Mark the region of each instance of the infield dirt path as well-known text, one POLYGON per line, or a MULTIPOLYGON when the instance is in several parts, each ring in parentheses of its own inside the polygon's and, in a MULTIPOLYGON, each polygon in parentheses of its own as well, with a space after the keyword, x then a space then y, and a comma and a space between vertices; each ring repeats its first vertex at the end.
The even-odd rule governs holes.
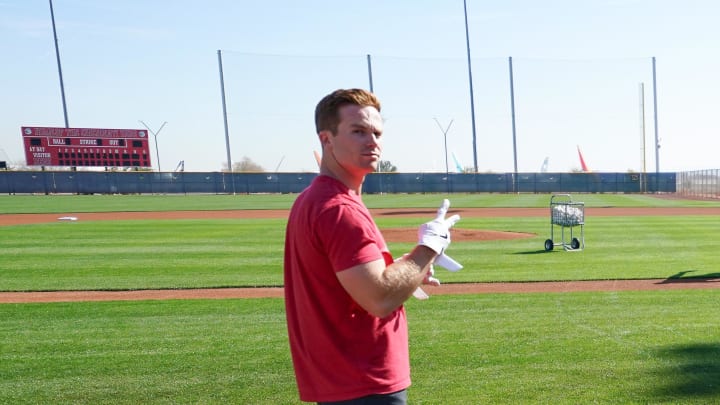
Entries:
MULTIPOLYGON (((555 282, 446 284, 438 287, 424 287, 430 295, 452 294, 507 293, 643 290, 707 288, 720 288, 720 278, 705 279, 664 279, 555 282)), ((0 303, 131 300, 201 299, 283 297, 282 287, 264 288, 231 288, 175 290, 91 291, 16 292, 0 292, 0 303)), ((54 222, 65 216, 81 221, 135 220, 150 219, 268 218, 285 218, 288 212, 284 210, 229 210, 223 211, 122 212, 102 213, 10 214, 0 215, 0 226, 54 222)), ((589 207, 584 209, 587 216, 693 215, 720 215, 720 207, 671 208, 593 208, 589 207)), ((462 208, 449 210, 451 214, 459 214, 464 217, 496 217, 549 216, 549 208, 462 208)), ((467 230, 460 228, 453 235, 453 240, 478 240, 501 239, 534 236, 527 234, 489 231, 467 230)), ((373 209, 372 213, 375 217, 392 216, 431 218, 436 210, 412 209, 373 209)), ((387 241, 406 241, 415 238, 415 229, 382 229, 387 241)))

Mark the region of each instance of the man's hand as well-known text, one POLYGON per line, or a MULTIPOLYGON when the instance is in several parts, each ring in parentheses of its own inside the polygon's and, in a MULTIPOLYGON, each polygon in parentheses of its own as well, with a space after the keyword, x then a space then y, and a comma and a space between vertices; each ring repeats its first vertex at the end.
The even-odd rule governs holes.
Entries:
POLYGON ((448 199, 444 199, 442 204, 438 210, 437 215, 435 219, 422 225, 419 229, 418 234, 418 244, 425 246, 433 250, 440 256, 449 245, 451 240, 449 229, 460 219, 460 215, 454 215, 446 219, 445 216, 447 213, 450 203, 448 199))
POLYGON ((430 267, 422 283, 422 284, 427 285, 436 286, 440 286, 440 280, 434 277, 435 274, 434 267, 431 263, 430 267))

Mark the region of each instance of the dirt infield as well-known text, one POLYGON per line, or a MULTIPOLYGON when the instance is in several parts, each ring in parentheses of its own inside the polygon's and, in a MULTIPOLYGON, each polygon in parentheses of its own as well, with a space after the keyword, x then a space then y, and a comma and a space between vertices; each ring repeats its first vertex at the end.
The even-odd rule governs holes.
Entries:
MULTIPOLYGON (((437 287, 426 287, 429 295, 451 294, 605 291, 650 290, 667 289, 720 288, 720 279, 653 279, 649 280, 617 280, 558 282, 448 284, 437 287)), ((283 290, 279 287, 265 288, 234 288, 178 290, 89 291, 25 292, 0 292, 0 303, 130 300, 245 298, 282 297, 283 290)), ((0 226, 55 222, 63 220, 92 221, 162 219, 285 218, 288 212, 284 210, 228 210, 222 211, 122 212, 98 213, 14 214, 0 214, 0 226)), ((720 207, 670 208, 588 208, 584 209, 586 216, 694 215, 720 215, 720 207)), ((549 208, 463 208, 450 210, 450 214, 459 214, 464 217, 498 217, 549 216, 549 208)), ((530 237, 535 235, 521 233, 458 229, 453 234, 453 240, 491 240, 530 237)), ((429 218, 435 215, 435 210, 411 209, 371 210, 374 217, 393 216, 429 218)), ((416 229, 383 229, 383 234, 388 241, 395 242, 414 241, 416 229)))
MULTIPOLYGON (((430 295, 447 295, 497 293, 523 293, 629 291, 684 289, 720 289, 720 279, 648 279, 646 280, 612 280, 590 281, 554 282, 481 283, 445 284, 438 287, 422 287, 430 295)), ((91 301, 159 300, 178 299, 233 299, 256 298, 283 298, 283 289, 279 287, 259 287, 257 288, 229 288, 207 289, 173 290, 96 291, 19 292, 0 292, 0 303, 62 302, 91 301)))

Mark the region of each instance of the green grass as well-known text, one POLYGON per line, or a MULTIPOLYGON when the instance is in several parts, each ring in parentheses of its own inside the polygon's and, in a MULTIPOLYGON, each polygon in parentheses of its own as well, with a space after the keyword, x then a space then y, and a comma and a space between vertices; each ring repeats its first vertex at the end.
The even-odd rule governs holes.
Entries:
POLYGON ((211 220, 63 222, 5 227, 0 237, 3 254, 0 258, 0 290, 61 290, 80 289, 103 290, 126 289, 215 287, 276 285, 282 282, 281 261, 283 248, 284 220, 211 220))
MULTIPOLYGON (((238 195, 36 195, 0 195, 0 213, 43 213, 141 211, 261 209, 289 209, 297 195, 293 194, 278 195, 274 194, 238 195)), ((450 199, 453 207, 549 207, 550 194, 454 194, 450 195, 438 194, 365 194, 363 199, 369 208, 435 208, 439 206, 441 199, 446 197, 450 199)), ((699 201, 658 198, 652 195, 628 194, 572 194, 573 201, 585 202, 586 207, 627 206, 719 206, 720 201, 699 201)))
MULTIPOLYGON (((282 286, 282 261, 285 219, 243 219, 199 220, 107 221, 60 222, 3 227, 0 237, 0 291, 47 290, 113 290, 124 289, 271 286, 282 286)), ((531 233, 534 237, 511 240, 453 242, 447 253, 466 267, 458 273, 438 271, 442 282, 521 281, 666 278, 673 277, 717 277, 720 273, 716 265, 716 241, 720 239, 720 217, 699 216, 587 217, 584 229, 586 248, 583 252, 566 252, 559 248, 551 252, 544 252, 544 240, 550 237, 550 218, 463 218, 456 226, 463 229, 492 230, 531 233)), ((416 228, 421 221, 414 218, 378 218, 380 228, 416 228)), ((389 242, 390 248, 396 257, 412 249, 414 243, 389 242)), ((561 241, 560 227, 554 227, 554 240, 561 241)), ((574 236, 579 237, 580 227, 574 227, 574 236)))
POLYGON ((21 195, 17 196, 5 195, 0 196, 0 212, 7 213, 23 213, 110 212, 133 211, 166 211, 189 210, 225 210, 248 209, 289 209, 296 195, 265 194, 249 195, 181 195, 21 195))
MULTIPOLYGON (((432 296, 429 301, 407 301, 413 380, 409 401, 414 404, 524 403, 697 404, 720 403, 720 330, 717 326, 719 290, 667 290, 663 291, 432 296)), ((0 404, 91 404, 184 403, 299 404, 288 349, 282 299, 87 302, 0 305, 0 404)), ((0 240, 0 291, 172 288, 281 285, 284 219, 228 219, 224 220, 81 221, 1 227, 0 240)), ((534 237, 507 241, 453 242, 448 253, 466 266, 460 273, 437 272, 442 282, 718 277, 716 240, 720 240, 720 220, 712 215, 645 217, 587 217, 585 228, 586 249, 582 252, 543 251, 543 243, 550 235, 550 218, 462 218, 457 227, 533 233, 534 237)), ((0 212, 78 212, 139 210, 288 208, 295 196, 0 196, 0 212)), ((548 195, 452 195, 453 207, 548 207, 548 195)), ((698 206, 718 203, 657 199, 650 196, 612 195, 574 195, 588 206, 698 206)), ((435 208, 443 195, 365 195, 367 206, 435 208)), ((417 227, 422 219, 377 217, 380 228, 417 227)), ((415 244, 392 242, 389 247, 397 257, 415 244)))
POLYGON ((716 291, 662 291, 658 292, 498 295, 443 297, 432 297, 430 302, 410 302, 409 321, 411 328, 415 389, 412 393, 416 403, 432 404, 499 403, 517 404, 524 403, 571 404, 598 403, 710 403, 720 401, 720 368, 716 360, 720 352, 720 333, 716 327, 717 307, 711 303, 719 298, 716 291))
MULTIPOLYGON (((549 207, 551 194, 414 194, 410 195, 404 194, 385 194, 383 195, 364 195, 363 199, 368 207, 375 208, 395 208, 399 207, 418 208, 436 208, 442 198, 449 198, 452 206, 457 208, 464 207, 508 207, 512 208, 539 207, 549 207)), ((634 194, 573 194, 570 195, 573 201, 584 203, 586 207, 663 207, 686 206, 720 206, 720 201, 701 201, 664 198, 652 195, 634 194)))
POLYGON ((0 305, 0 340, 2 344, 0 355, 0 403, 15 404, 31 403, 118 404, 165 403, 169 404, 226 403, 248 404, 257 403, 291 403, 293 375, 287 348, 282 300, 257 300, 121 302, 14 305, 0 305))
MULTIPOLYGON (((676 291, 433 296, 429 301, 408 301, 413 384, 409 395, 412 404, 525 403, 548 403, 559 404, 604 403, 703 404, 720 400, 720 369, 717 362, 720 351, 720 332, 717 327, 717 292, 712 290, 676 291)), ((0 403, 71 403, 78 404, 197 403, 298 404, 287 342, 282 299, 250 299, 246 300, 209 300, 28 304, 0 304, 0 403)))

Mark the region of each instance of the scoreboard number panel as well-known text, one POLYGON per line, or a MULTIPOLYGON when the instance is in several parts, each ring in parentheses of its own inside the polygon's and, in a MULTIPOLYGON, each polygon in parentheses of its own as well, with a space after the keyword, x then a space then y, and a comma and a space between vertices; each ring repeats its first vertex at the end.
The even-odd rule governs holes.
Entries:
POLYGON ((141 129, 107 129, 85 128, 41 127, 21 127, 27 166, 34 166, 115 167, 152 167, 150 158, 148 132, 141 129))

